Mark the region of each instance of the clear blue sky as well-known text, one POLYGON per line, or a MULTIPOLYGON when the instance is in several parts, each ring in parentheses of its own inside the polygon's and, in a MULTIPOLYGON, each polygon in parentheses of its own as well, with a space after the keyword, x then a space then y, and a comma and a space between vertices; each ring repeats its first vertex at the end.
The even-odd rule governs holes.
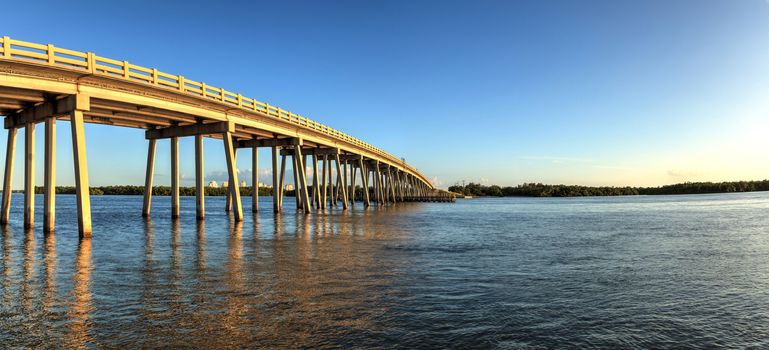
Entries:
MULTIPOLYGON (((409 161, 444 187, 463 180, 512 185, 524 182, 624 185, 655 185, 685 181, 769 178, 769 3, 765 0, 533 1, 289 1, 267 2, 75 2, 15 1, 5 5, 0 35, 84 51, 184 75, 305 115, 367 141, 409 161)), ((140 130, 89 125, 86 129, 91 184, 142 184, 147 145, 140 130)), ((59 184, 72 184, 71 151, 67 122, 60 123, 58 173, 59 184)), ((224 161, 220 141, 206 140, 207 177, 223 180, 224 161)), ((182 140, 182 185, 193 185, 193 140, 182 140)), ((168 184, 168 141, 159 143, 156 173, 158 184, 168 184)), ((249 152, 243 151, 238 160, 244 174, 250 171, 249 152)), ((21 187, 22 162, 18 163, 15 188, 21 187)), ((38 184, 42 183, 42 155, 38 161, 38 184)), ((42 124, 38 128, 38 149, 42 152, 42 124)), ((263 152, 262 170, 267 168, 267 151, 263 152)))

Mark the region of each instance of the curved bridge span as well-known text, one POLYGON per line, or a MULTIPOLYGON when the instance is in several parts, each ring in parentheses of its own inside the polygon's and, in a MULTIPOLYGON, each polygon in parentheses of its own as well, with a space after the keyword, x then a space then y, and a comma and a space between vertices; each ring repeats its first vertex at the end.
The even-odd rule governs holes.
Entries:
MULTIPOLYGON (((435 189, 427 177, 404 161, 370 144, 322 124, 274 106, 201 82, 97 55, 2 37, 0 44, 0 114, 5 116, 4 126, 8 133, 0 224, 8 223, 17 128, 25 128, 25 198, 24 221, 27 228, 34 227, 34 125, 45 122, 44 231, 54 230, 55 196, 56 119, 69 120, 71 127, 77 198, 79 233, 85 237, 91 234, 91 222, 87 162, 83 123, 94 123, 145 129, 148 146, 143 215, 150 216, 156 140, 167 138, 171 140, 172 215, 179 216, 178 138, 188 136, 195 137, 197 216, 204 219, 203 137, 223 139, 229 177, 227 210, 232 210, 236 221, 242 220, 243 214, 236 162, 237 149, 244 148, 252 149, 252 184, 258 184, 258 147, 271 148, 272 178, 276 188, 284 189, 287 158, 293 164, 297 207, 308 212, 339 204, 345 209, 356 200, 356 184, 367 190, 359 191, 358 198, 365 206, 419 200, 452 200, 449 193, 435 189)), ((273 192, 274 212, 281 211, 284 194, 282 190, 273 192)), ((253 211, 258 209, 258 191, 252 191, 253 211)))

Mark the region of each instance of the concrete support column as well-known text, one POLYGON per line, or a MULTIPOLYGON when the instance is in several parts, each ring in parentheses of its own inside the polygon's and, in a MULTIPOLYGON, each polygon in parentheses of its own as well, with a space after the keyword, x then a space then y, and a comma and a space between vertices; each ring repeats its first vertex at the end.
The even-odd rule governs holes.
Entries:
POLYGON ((306 214, 311 213, 311 207, 309 201, 308 188, 307 190, 306 170, 304 164, 305 157, 302 154, 301 146, 296 146, 294 156, 296 160, 297 166, 297 172, 299 180, 299 184, 300 188, 297 188, 296 196, 300 197, 300 202, 306 214))
POLYGON ((27 123, 25 126, 25 163, 24 180, 24 228, 29 229, 34 227, 34 218, 35 196, 34 192, 35 172, 34 156, 35 154, 35 123, 27 123))
POLYGON ((370 206, 369 190, 368 183, 368 171, 365 166, 362 157, 361 158, 358 165, 360 170, 363 189, 363 195, 364 207, 367 208, 370 206))
POLYGON ((150 217, 151 205, 152 192, 154 173, 154 165, 156 150, 156 139, 150 139, 148 145, 147 166, 146 170, 145 179, 144 200, 143 205, 142 216, 146 217, 150 217))
POLYGON ((349 190, 350 195, 351 205, 353 206, 355 205, 356 179, 356 175, 357 169, 354 163, 350 162, 351 175, 350 184, 350 192, 349 190))
POLYGON ((279 194, 278 192, 280 184, 279 185, 278 162, 278 153, 277 146, 273 145, 271 149, 272 151, 272 173, 273 177, 272 181, 273 187, 273 204, 274 212, 277 213, 280 211, 279 200, 279 194))
POLYGON ((238 181, 238 177, 236 163, 236 155, 231 133, 229 132, 223 133, 223 137, 229 180, 229 190, 233 204, 234 217, 236 222, 242 221, 243 217, 242 206, 240 194, 240 189, 238 181))
POLYGON ((317 152, 313 152, 312 158, 313 166, 313 193, 312 198, 313 204, 316 209, 320 209, 320 191, 319 186, 318 157, 316 153, 317 152))
MULTIPOLYGON (((299 160, 296 151, 293 152, 292 159, 293 180, 294 186, 295 195, 296 209, 302 209, 302 203, 300 199, 299 192, 300 183, 298 174, 299 160)), ((298 148, 298 146, 294 148, 298 148)))
POLYGON ((281 209, 279 210, 282 210, 284 196, 285 180, 286 160, 286 156, 285 154, 281 156, 281 169, 280 174, 279 185, 277 189, 279 193, 279 204, 278 204, 281 209))
POLYGON ((259 184, 258 153, 258 147, 254 146, 252 149, 252 211, 254 213, 258 212, 259 196, 259 184))
MULTIPOLYGON (((233 205, 231 192, 227 190, 225 198, 225 211, 229 213, 232 209, 233 205)), ((235 160, 237 157, 238 149, 234 147, 234 154, 235 160)), ((236 184, 238 188, 239 188, 239 184, 236 184)), ((229 185, 229 181, 228 179, 228 183, 229 185)))
POLYGON ((6 153, 2 199, 2 211, 0 214, 0 224, 6 225, 9 221, 12 189, 12 181, 16 144, 17 128, 13 127, 8 130, 6 153))
POLYGON ((328 164, 328 155, 323 155, 323 165, 322 184, 321 205, 321 209, 326 209, 328 188, 327 175, 330 172, 328 164))
POLYGON ((55 230, 55 193, 56 187, 55 183, 56 171, 56 118, 50 117, 45 120, 45 149, 44 156, 45 160, 44 177, 44 232, 50 232, 55 230))
MULTIPOLYGON (((341 183, 338 187, 341 192, 341 200, 343 204, 343 209, 348 209, 348 204, 349 206, 347 195, 346 182, 342 176, 341 179, 341 183)), ((336 163, 337 173, 341 177, 342 173, 340 158, 338 154, 336 154, 335 159, 336 163)), ((346 176, 346 172, 345 170, 345 174, 346 176)))
POLYGON ((92 232, 91 219, 90 192, 88 174, 86 148, 84 131, 83 112, 79 110, 74 110, 71 115, 71 123, 73 147, 73 156, 75 168, 76 198, 78 214, 78 221, 80 237, 90 237, 92 232))
POLYGON ((330 202, 330 206, 332 206, 332 207, 336 205, 335 189, 333 173, 332 167, 333 159, 329 157, 328 159, 329 163, 328 172, 328 178, 329 192, 328 194, 330 202))
POLYGON ((196 192, 196 218, 200 220, 205 219, 205 189, 204 166, 204 158, 203 135, 195 135, 195 170, 196 192))
POLYGON ((176 218, 180 217, 180 201, 179 178, 179 155, 178 151, 179 143, 179 137, 173 137, 170 139, 171 145, 171 190, 172 194, 171 205, 171 214, 172 218, 176 218))

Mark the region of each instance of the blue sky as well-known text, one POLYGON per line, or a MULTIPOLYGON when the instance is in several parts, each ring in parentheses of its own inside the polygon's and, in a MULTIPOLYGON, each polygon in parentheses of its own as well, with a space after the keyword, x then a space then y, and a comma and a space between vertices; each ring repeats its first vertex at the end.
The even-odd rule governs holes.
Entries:
MULTIPOLYGON (((305 115, 376 145, 408 161, 444 187, 464 180, 505 185, 534 182, 600 185, 656 185, 686 181, 712 181, 767 178, 769 174, 769 26, 769 2, 763 0, 543 1, 394 1, 162 2, 15 2, 7 4, 0 30, 3 35, 97 54, 190 77, 305 115)), ((142 184, 147 146, 140 130, 89 125, 86 129, 91 185, 142 184)), ((71 149, 67 122, 60 122, 58 183, 72 184, 71 149)), ((221 141, 206 140, 206 172, 209 179, 223 180, 224 162, 221 141)), ((181 142, 182 185, 193 185, 193 143, 186 139, 181 142)), ((169 184, 168 141, 159 142, 156 184, 169 184)), ((37 127, 38 184, 42 184, 43 126, 37 127)), ((251 171, 248 150, 238 156, 243 175, 251 171)), ((21 188, 23 162, 18 157, 14 188, 21 188)), ((268 152, 264 150, 261 169, 268 169, 268 152)))

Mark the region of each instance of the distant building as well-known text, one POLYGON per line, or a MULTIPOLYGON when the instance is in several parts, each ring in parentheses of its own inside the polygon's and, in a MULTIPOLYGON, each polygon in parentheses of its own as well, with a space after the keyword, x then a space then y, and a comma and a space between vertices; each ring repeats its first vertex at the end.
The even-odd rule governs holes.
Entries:
POLYGON ((227 187, 229 186, 229 182, 227 181, 223 181, 221 186, 223 187, 227 187))
POLYGON ((247 186, 246 181, 241 181, 241 186, 239 187, 245 187, 247 186))
POLYGON ((292 184, 288 184, 285 186, 285 190, 287 191, 291 191, 294 190, 294 186, 292 184))
POLYGON ((212 181, 209 182, 208 187, 213 188, 218 188, 219 186, 217 182, 212 180, 212 181))

